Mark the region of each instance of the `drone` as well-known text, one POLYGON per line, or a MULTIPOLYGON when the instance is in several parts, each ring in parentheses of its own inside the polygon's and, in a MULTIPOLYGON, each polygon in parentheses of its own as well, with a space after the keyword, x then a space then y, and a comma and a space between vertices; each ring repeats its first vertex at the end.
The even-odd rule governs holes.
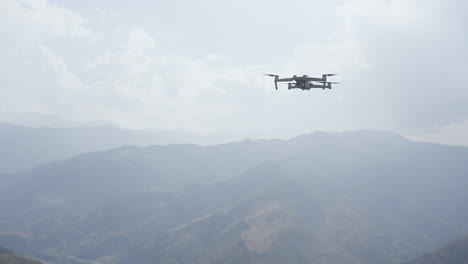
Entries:
POLYGON ((327 81, 327 77, 334 76, 338 74, 323 74, 321 78, 317 77, 310 77, 306 75, 300 76, 295 75, 291 78, 279 78, 279 75, 271 74, 264 74, 271 77, 275 77, 274 81, 276 90, 278 90, 278 82, 288 82, 288 89, 296 89, 309 90, 313 88, 332 89, 332 84, 340 84, 337 82, 331 82, 327 81))

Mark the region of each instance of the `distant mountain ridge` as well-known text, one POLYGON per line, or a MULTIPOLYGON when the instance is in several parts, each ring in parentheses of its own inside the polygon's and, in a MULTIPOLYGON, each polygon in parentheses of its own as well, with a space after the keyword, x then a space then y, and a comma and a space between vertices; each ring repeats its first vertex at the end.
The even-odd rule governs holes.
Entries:
POLYGON ((170 264, 215 263, 252 264, 275 263, 394 264, 410 259, 445 241, 468 232, 468 212, 464 210, 468 195, 465 188, 468 184, 468 148, 411 142, 393 133, 374 131, 357 131, 338 133, 317 132, 287 140, 250 140, 213 146, 179 145, 140 147, 128 146, 102 152, 88 153, 63 161, 52 163, 13 175, 14 179, 0 193, 0 243, 24 254, 46 260, 54 264, 99 262, 109 264, 152 263, 170 264))
POLYGON ((14 173, 24 169, 29 169, 39 165, 69 158, 82 153, 89 152, 101 151, 126 145, 136 145, 141 146, 192 143, 205 145, 226 142, 228 137, 222 135, 216 136, 205 136, 187 132, 165 131, 137 130, 130 130, 107 126, 71 127, 58 128, 56 127, 27 127, 0 122, 0 174, 5 174, 14 173))

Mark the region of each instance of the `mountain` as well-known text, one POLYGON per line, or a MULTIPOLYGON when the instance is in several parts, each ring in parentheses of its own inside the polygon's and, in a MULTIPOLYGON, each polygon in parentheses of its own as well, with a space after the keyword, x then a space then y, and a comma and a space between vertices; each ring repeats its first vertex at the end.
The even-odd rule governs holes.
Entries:
POLYGON ((26 258, 17 255, 12 251, 8 249, 0 247, 0 264, 39 264, 43 263, 39 261, 26 258))
POLYGON ((468 264, 468 235, 461 238, 446 244, 446 245, 439 248, 423 255, 412 260, 404 263, 405 264, 468 264))
POLYGON ((0 264, 41 264, 42 262, 35 260, 30 259, 19 256, 13 255, 8 255, 0 254, 0 264))
POLYGON ((399 263, 417 256, 438 245, 468 232, 468 213, 466 209, 468 178, 468 148, 411 142, 391 132, 357 131, 340 133, 319 132, 286 140, 250 140, 213 146, 177 145, 142 147, 122 147, 108 151, 84 154, 67 160, 49 164, 12 175, 0 193, 0 243, 21 253, 55 263, 170 263, 174 264, 197 263, 354 263, 359 264, 382 263, 399 263))
POLYGON ((160 145, 180 143, 187 143, 210 144, 224 142, 228 136, 221 135, 217 136, 204 136, 186 132, 140 130, 127 130, 109 126, 87 127, 68 127, 64 128, 42 127, 26 127, 4 123, 0 123, 0 174, 9 174, 17 172, 24 169, 29 169, 39 165, 70 158, 81 153, 107 150, 124 145, 136 145, 145 146, 158 144, 160 145))
POLYGON ((14 251, 11 250, 6 248, 0 247, 0 254, 9 255, 13 255, 15 254, 14 251))

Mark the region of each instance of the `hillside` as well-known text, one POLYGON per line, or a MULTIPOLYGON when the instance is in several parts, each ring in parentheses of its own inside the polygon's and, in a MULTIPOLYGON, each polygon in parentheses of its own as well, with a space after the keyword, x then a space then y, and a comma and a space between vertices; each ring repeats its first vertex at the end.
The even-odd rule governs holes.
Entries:
POLYGON ((375 263, 399 263, 417 256, 441 243, 468 232, 468 212, 464 209, 468 194, 465 189, 468 184, 468 148, 411 142, 393 133, 373 131, 359 131, 340 133, 315 133, 287 140, 252 140, 213 146, 180 145, 141 147, 124 147, 108 151, 84 154, 71 159, 46 165, 14 175, 15 181, 9 182, 0 195, 0 243, 22 253, 55 263, 169 263, 174 264, 197 263, 344 263, 368 264, 375 263))
POLYGON ((24 169, 29 169, 39 165, 54 161, 67 159, 82 153, 106 150, 124 145, 134 145, 145 146, 158 144, 161 145, 183 143, 211 144, 224 142, 227 139, 221 135, 217 136, 215 135, 205 136, 184 132, 155 131, 147 130, 127 130, 109 126, 87 127, 68 127, 64 128, 40 127, 29 127, 14 125, 6 123, 0 123, 0 174, 14 173, 24 169))
POLYGON ((17 255, 12 251, 8 249, 0 247, 0 264, 41 264, 43 263, 39 261, 26 258, 17 255))
POLYGON ((36 260, 32 260, 27 258, 22 257, 13 255, 8 255, 0 254, 0 264, 41 264, 42 262, 36 260))
POLYGON ((406 264, 468 264, 468 235, 466 235, 461 238, 451 242, 437 249, 423 255, 410 261, 403 263, 406 264))

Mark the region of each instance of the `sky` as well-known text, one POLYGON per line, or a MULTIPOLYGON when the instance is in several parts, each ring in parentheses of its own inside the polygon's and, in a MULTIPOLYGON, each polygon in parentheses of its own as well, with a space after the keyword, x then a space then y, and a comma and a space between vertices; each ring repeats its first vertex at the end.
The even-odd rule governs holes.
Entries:
POLYGON ((466 32, 468 3, 464 1, 422 0, 336 0, 324 1, 302 0, 281 1, 253 0, 224 1, 216 0, 185 1, 51 0, 1 0, 0 9, 0 112, 38 112, 77 122, 91 122, 102 120, 127 128, 140 129, 184 130, 202 133, 228 131, 252 137, 289 137, 314 131, 338 131, 362 129, 391 130, 418 139, 444 143, 468 145, 468 93, 464 77, 468 75, 468 36, 466 32), (340 73, 334 80, 343 82, 330 90, 289 90, 283 85, 275 91, 273 80, 262 73, 275 73, 281 76, 296 75, 320 75, 324 73, 340 73))

